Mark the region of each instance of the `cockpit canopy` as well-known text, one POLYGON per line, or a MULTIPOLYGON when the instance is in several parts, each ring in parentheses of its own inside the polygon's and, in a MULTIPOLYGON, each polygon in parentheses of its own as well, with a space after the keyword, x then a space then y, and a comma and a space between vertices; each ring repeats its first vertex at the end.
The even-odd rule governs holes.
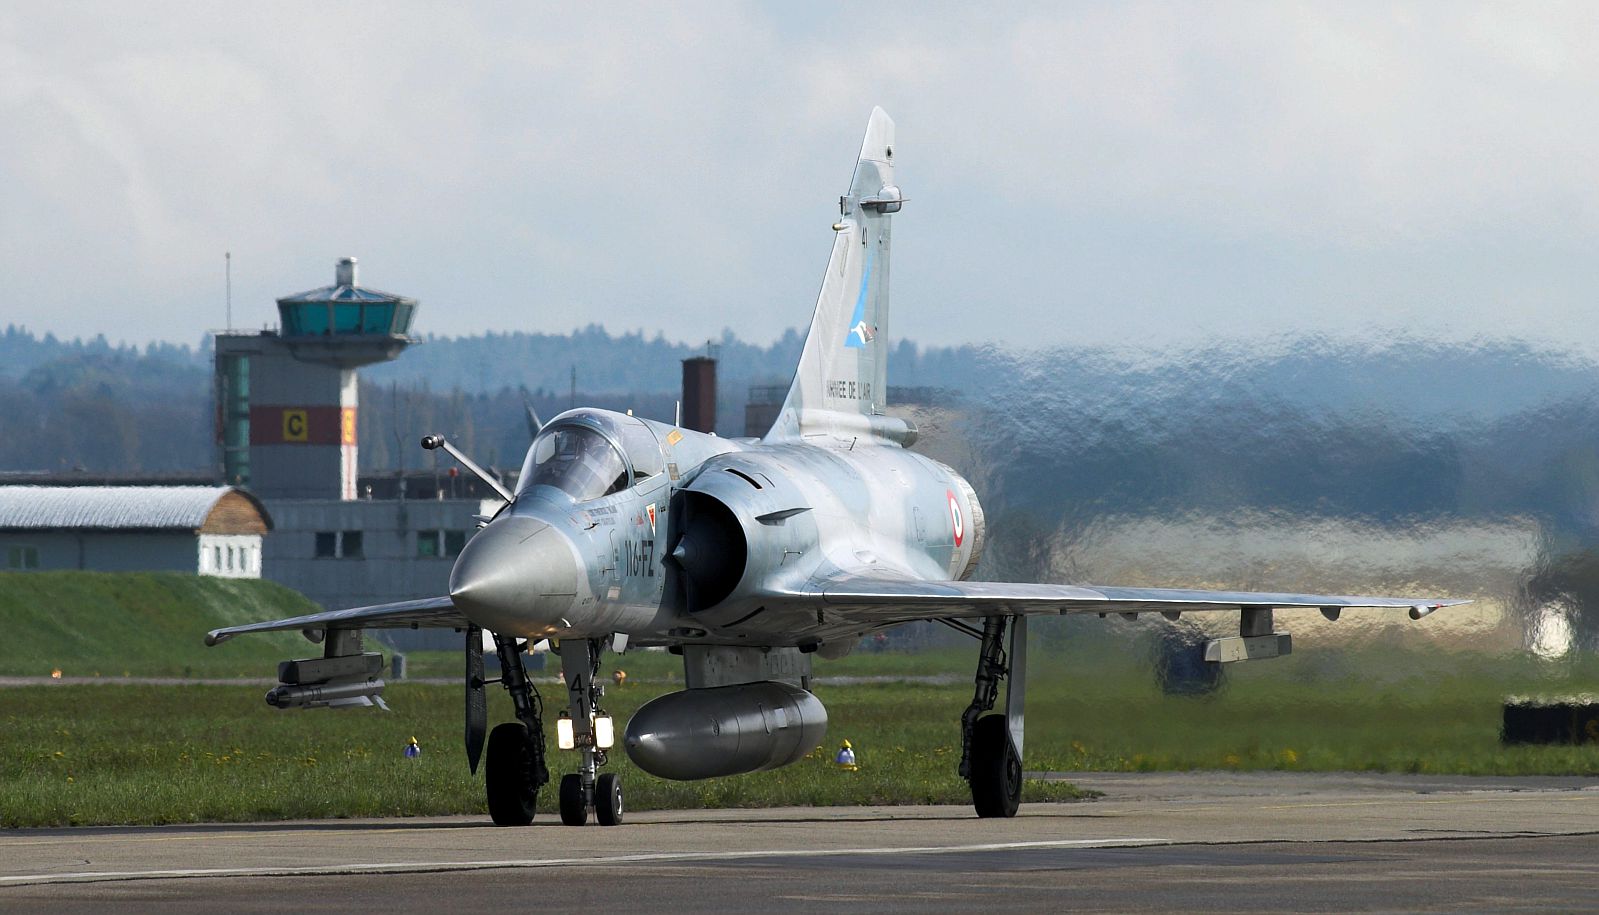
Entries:
POLYGON ((539 433, 528 453, 518 485, 518 497, 540 485, 553 487, 579 503, 617 493, 663 471, 664 461, 660 446, 648 425, 636 418, 599 411, 582 410, 568 413, 556 418, 539 433))

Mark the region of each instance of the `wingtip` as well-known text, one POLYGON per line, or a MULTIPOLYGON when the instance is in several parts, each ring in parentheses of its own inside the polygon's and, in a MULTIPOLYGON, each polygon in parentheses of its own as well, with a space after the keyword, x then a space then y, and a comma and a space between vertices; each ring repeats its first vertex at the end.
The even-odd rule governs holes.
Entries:
POLYGON ((227 639, 229 635, 223 634, 222 630, 214 630, 207 633, 204 640, 207 647, 214 647, 227 639))
POLYGON ((1407 612, 1411 620, 1419 620, 1440 609, 1472 603, 1471 599, 1450 599, 1429 603, 1412 605, 1407 612))

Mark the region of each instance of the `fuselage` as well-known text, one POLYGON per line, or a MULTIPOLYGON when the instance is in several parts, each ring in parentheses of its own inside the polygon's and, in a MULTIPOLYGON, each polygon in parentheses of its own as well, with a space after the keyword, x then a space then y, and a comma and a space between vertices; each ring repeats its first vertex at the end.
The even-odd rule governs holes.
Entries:
POLYGON ((756 646, 815 646, 843 635, 839 622, 794 599, 845 570, 930 581, 968 577, 981 551, 982 511, 969 484, 949 467, 890 443, 818 436, 801 441, 730 440, 605 411, 579 409, 554 418, 531 446, 516 497, 467 544, 452 574, 451 595, 465 616, 491 631, 529 638, 593 637, 626 632, 633 644, 717 643, 756 646))

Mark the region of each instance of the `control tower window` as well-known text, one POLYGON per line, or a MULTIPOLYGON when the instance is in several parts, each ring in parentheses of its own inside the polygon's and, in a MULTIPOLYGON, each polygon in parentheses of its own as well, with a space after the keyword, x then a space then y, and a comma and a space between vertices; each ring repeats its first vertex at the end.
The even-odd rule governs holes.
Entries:
POLYGON ((332 333, 347 334, 359 333, 361 328, 361 306, 357 303, 338 303, 333 306, 333 324, 332 333))
POLYGON ((628 485, 627 465, 619 451, 597 430, 581 425, 564 425, 544 430, 535 442, 522 476, 521 492, 542 485, 557 488, 580 503, 620 491, 628 485))
POLYGON ((360 332, 366 334, 384 334, 389 332, 393 322, 395 307, 391 304, 367 304, 362 308, 360 332))

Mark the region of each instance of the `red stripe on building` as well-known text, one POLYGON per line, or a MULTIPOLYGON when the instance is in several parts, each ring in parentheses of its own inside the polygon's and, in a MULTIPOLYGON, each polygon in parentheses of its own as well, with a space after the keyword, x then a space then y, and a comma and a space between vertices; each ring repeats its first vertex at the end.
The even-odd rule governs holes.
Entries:
POLYGON ((332 406, 266 406, 252 405, 250 409, 250 445, 285 444, 333 445, 355 444, 355 409, 332 406))

